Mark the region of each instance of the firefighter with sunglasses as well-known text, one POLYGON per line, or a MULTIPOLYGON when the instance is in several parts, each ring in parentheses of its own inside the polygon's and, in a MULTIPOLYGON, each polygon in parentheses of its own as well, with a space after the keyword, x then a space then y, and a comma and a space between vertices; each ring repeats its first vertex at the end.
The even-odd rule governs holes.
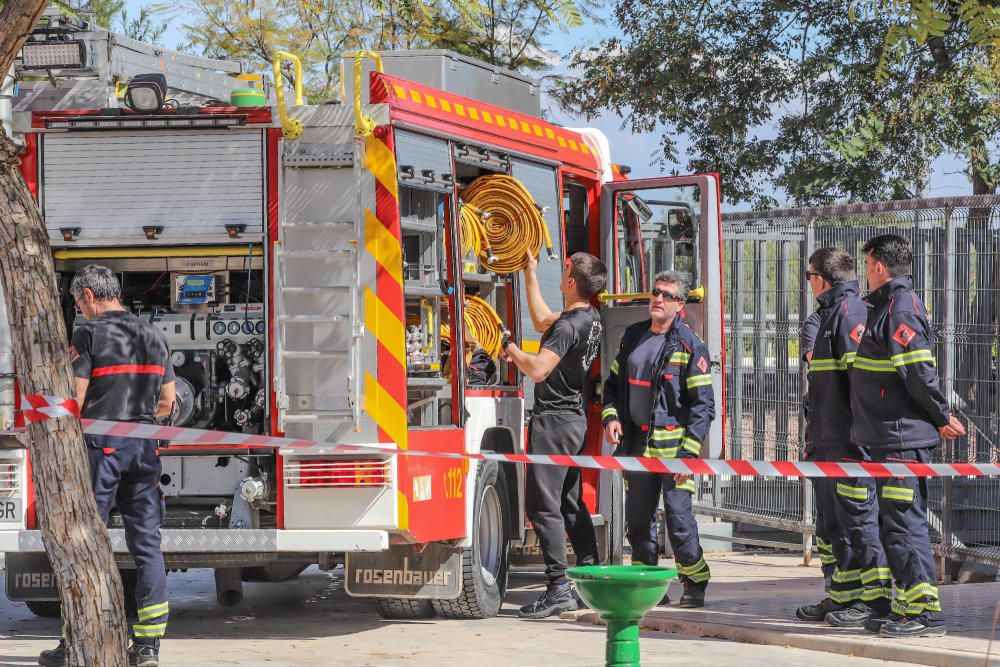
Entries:
MULTIPOLYGON (((665 270, 655 276, 649 306, 650 318, 626 329, 604 386, 602 419, 608 441, 616 445, 615 455, 666 458, 697 458, 715 415, 714 397, 708 349, 703 341, 683 322, 682 313, 690 287, 689 275, 665 270)), ((710 571, 700 545, 697 525, 692 509, 692 496, 696 488, 692 475, 625 472, 627 491, 625 505, 627 533, 634 563, 657 565, 658 557, 655 517, 659 500, 662 495, 668 535, 684 590, 679 606, 686 608, 703 607, 710 571)))

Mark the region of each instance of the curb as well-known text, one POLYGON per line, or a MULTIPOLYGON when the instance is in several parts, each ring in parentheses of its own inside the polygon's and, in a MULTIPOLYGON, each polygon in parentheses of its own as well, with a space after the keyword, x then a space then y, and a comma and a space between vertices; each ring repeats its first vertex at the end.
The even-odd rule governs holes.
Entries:
MULTIPOLYGON (((929 647, 919 647, 896 643, 889 639, 881 641, 867 641, 863 638, 811 634, 754 628, 722 622, 694 621, 682 618, 676 618, 654 612, 645 616, 640 622, 640 629, 663 632, 721 639, 746 643, 774 645, 839 654, 850 656, 926 665, 933 667, 986 667, 986 656, 982 654, 929 647)), ((594 625, 604 625, 597 612, 586 610, 561 614, 561 618, 594 625)), ((1000 666, 1000 657, 994 657, 989 661, 989 666, 1000 666)))

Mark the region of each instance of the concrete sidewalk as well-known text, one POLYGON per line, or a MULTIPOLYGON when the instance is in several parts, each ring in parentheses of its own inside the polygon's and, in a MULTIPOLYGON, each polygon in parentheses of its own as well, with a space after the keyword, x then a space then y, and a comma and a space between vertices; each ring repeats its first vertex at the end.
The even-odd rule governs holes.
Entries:
MULTIPOLYGON (((995 614, 1000 598, 1000 583, 987 583, 941 586, 940 595, 947 619, 948 635, 939 638, 891 639, 878 637, 861 630, 841 629, 798 621, 794 615, 795 608, 803 604, 819 602, 825 595, 818 565, 804 567, 800 556, 727 554, 707 557, 712 570, 712 580, 707 592, 707 603, 704 609, 686 610, 672 605, 655 608, 643 620, 643 629, 761 644, 767 644, 822 651, 854 656, 945 667, 969 667, 1000 666, 1000 636, 995 638, 989 663, 986 657, 995 614)), ((562 615, 564 619, 593 623, 601 623, 598 615, 588 609, 562 615)), ((670 595, 675 604, 681 593, 680 586, 673 585, 670 595)), ((664 561, 665 566, 673 566, 672 561, 664 561)))

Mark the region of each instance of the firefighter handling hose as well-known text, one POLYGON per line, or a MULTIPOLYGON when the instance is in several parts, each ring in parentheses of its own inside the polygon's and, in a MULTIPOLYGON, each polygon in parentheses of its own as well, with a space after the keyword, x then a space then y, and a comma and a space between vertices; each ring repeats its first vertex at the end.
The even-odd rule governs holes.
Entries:
POLYGON ((466 296, 464 313, 466 329, 469 334, 482 349, 494 359, 498 358, 505 338, 509 337, 510 333, 498 315, 488 303, 475 296, 466 296))
POLYGON ((542 217, 542 211, 525 187, 515 178, 500 174, 477 177, 461 194, 460 216, 462 227, 463 250, 467 253, 475 250, 482 264, 491 271, 498 274, 514 273, 522 269, 526 262, 525 250, 537 256, 544 241, 550 260, 555 258, 549 231, 542 217))

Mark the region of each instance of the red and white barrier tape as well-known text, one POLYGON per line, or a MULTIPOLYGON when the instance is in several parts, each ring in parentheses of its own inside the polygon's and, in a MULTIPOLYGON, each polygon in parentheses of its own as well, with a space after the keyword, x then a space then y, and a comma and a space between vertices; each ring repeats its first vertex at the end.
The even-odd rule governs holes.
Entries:
MULTIPOLYGON (((536 464, 608 470, 705 475, 725 475, 763 477, 800 477, 823 478, 858 477, 975 477, 1000 475, 1000 463, 939 463, 935 464, 905 463, 813 462, 702 459, 696 458, 669 459, 638 457, 582 456, 481 452, 476 454, 431 452, 415 450, 401 450, 389 444, 348 445, 302 439, 136 423, 82 419, 83 430, 88 434, 172 441, 176 448, 201 448, 209 445, 280 449, 304 449, 321 445, 325 454, 376 453, 536 464)), ((37 395, 22 395, 22 409, 26 422, 35 422, 57 417, 78 415, 76 401, 37 395)))

